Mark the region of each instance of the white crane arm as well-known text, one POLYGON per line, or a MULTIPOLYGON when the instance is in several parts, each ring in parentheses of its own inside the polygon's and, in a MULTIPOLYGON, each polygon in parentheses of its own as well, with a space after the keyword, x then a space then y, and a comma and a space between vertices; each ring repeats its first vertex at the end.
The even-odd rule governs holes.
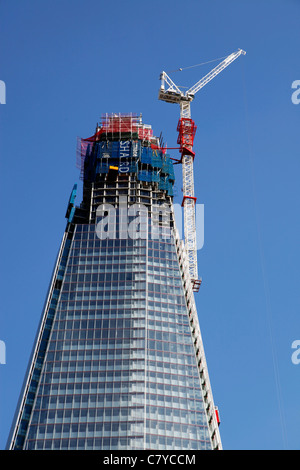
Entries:
POLYGON ((231 54, 225 59, 217 66, 201 79, 185 93, 187 97, 191 95, 192 97, 202 88, 209 82, 217 75, 228 66, 242 54, 244 55, 247 53, 241 49, 238 50, 238 51, 231 54))

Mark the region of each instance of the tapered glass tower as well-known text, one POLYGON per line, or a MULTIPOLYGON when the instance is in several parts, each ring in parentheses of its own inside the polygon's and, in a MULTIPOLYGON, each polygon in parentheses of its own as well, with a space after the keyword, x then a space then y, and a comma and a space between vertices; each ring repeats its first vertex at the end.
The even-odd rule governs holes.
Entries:
POLYGON ((76 184, 71 194, 66 213, 67 222, 54 270, 8 443, 8 449, 30 450, 97 449, 113 450, 146 449, 221 449, 217 413, 213 401, 191 283, 186 265, 184 247, 176 231, 173 210, 174 171, 171 159, 161 148, 150 127, 143 124, 141 117, 131 115, 106 115, 92 137, 79 140, 83 197, 80 206, 75 206, 76 184))

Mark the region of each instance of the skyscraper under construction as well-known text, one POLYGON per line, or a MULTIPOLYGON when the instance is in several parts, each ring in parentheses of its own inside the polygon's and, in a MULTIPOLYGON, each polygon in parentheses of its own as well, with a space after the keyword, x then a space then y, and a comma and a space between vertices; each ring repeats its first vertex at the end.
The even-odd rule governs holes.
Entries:
POLYGON ((143 125, 140 115, 104 115, 93 136, 79 141, 79 152, 83 193, 81 205, 75 205, 77 185, 72 190, 66 213, 67 223, 57 258, 16 412, 7 448, 17 450, 89 450, 197 449, 202 450, 221 449, 218 413, 213 401, 194 298, 193 286, 186 265, 186 252, 175 226, 173 203, 174 169, 172 161, 148 125, 143 125))

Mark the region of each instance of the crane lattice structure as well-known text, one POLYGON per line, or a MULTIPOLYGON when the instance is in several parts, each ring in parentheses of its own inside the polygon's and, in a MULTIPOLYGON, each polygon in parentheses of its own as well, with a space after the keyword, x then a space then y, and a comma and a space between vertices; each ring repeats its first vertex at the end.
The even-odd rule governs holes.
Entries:
POLYGON ((158 98, 163 101, 170 103, 176 103, 180 105, 180 117, 177 128, 179 134, 177 143, 180 144, 181 159, 176 162, 182 164, 183 190, 183 198, 182 205, 184 209, 184 231, 185 245, 188 261, 189 272, 194 291, 198 291, 201 283, 198 277, 196 234, 195 210, 196 200, 194 189, 194 184, 193 163, 195 155, 193 151, 193 143, 196 130, 195 122, 191 118, 191 107, 190 105, 194 98, 195 94, 227 67, 242 54, 247 54, 241 49, 239 49, 227 57, 217 66, 184 93, 171 79, 164 70, 160 75, 161 85, 158 98))

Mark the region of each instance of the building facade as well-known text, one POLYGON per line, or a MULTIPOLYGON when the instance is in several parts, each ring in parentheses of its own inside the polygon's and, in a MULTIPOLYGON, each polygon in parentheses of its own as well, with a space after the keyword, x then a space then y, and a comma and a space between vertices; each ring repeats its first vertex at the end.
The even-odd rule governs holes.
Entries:
POLYGON ((218 414, 214 405, 192 288, 187 269, 185 251, 176 229, 173 211, 174 170, 172 162, 152 133, 151 127, 143 124, 140 117, 132 115, 106 115, 92 137, 79 140, 79 155, 83 185, 83 197, 80 206, 75 206, 76 184, 71 194, 66 213, 67 222, 54 270, 7 447, 16 450, 88 450, 199 449, 222 449, 218 426, 218 414))

